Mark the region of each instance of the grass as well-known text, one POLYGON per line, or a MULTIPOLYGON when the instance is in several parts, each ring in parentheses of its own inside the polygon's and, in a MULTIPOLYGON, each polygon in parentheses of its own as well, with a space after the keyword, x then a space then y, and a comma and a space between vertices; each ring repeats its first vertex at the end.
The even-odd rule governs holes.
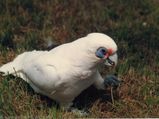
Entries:
MULTIPOLYGON (((35 49, 40 50, 45 48, 48 40, 52 40, 60 44, 72 41, 91 32, 102 32, 112 37, 118 45, 119 62, 116 69, 109 69, 106 71, 102 66, 101 71, 104 77, 108 73, 115 73, 124 81, 120 87, 114 93, 114 100, 112 103, 110 89, 103 91, 98 91, 92 87, 82 93, 75 101, 75 105, 80 108, 88 108, 90 112, 89 117, 159 117, 159 47, 159 16, 158 18, 159 10, 159 2, 156 0, 110 0, 112 1, 104 0, 100 1, 96 0, 92 1, 88 0, 70 0, 66 1, 62 0, 33 0, 1 0, 0 4, 0 63, 1 65, 10 61, 16 57, 19 54, 23 52, 35 49)), ((0 77, 0 117, 18 117, 33 118, 37 117, 60 118, 65 118, 78 117, 70 112, 64 112, 57 108, 56 104, 51 100, 46 97, 36 94, 28 84, 18 78, 8 76, 6 77, 0 77)))

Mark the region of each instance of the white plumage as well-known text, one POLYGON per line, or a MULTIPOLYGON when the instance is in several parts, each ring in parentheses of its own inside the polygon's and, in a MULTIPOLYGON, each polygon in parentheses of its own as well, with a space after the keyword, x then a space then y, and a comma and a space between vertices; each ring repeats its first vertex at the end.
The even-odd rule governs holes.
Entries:
POLYGON ((65 107, 70 106, 75 97, 79 95, 82 91, 88 87, 93 84, 100 89, 104 89, 104 81, 99 73, 97 68, 98 64, 102 63, 107 58, 100 58, 95 55, 96 51, 101 47, 111 50, 110 59, 117 63, 117 57, 116 53, 117 49, 117 46, 113 40, 108 36, 101 33, 90 33, 86 37, 80 38, 72 42, 61 45, 55 48, 50 51, 38 51, 26 52, 16 57, 15 60, 0 67, 0 72, 4 72, 4 75, 11 74, 18 76, 30 84, 33 89, 37 92, 47 96, 57 101, 60 105, 65 107))

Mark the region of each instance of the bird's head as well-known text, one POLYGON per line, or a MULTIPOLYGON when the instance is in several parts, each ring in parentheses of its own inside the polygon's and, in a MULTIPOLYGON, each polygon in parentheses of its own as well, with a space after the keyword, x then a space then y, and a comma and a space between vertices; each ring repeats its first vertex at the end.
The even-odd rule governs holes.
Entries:
POLYGON ((92 33, 90 34, 89 34, 86 36, 87 40, 87 44, 90 49, 91 50, 89 50, 95 60, 99 62, 104 62, 105 60, 105 63, 103 64, 110 66, 115 66, 117 63, 117 46, 113 39, 106 35, 101 33, 92 33))

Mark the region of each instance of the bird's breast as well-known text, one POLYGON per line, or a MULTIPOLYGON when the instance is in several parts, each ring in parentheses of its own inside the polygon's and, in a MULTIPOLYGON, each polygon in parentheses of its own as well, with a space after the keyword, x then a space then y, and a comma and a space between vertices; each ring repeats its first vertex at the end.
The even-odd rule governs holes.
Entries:
POLYGON ((92 79, 95 79, 90 77, 93 76, 94 72, 93 70, 74 70, 73 69, 72 74, 68 74, 63 77, 61 77, 61 83, 60 87, 57 91, 52 93, 53 98, 57 100, 59 102, 67 101, 69 100, 71 101, 80 94, 80 93, 91 85, 93 84, 94 80, 92 79))

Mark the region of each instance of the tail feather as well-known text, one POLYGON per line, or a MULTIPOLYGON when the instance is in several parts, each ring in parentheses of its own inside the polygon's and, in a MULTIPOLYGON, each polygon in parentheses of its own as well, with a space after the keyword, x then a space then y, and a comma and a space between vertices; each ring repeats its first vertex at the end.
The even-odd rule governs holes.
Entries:
POLYGON ((3 76, 9 75, 10 74, 14 76, 22 78, 24 81, 28 82, 28 78, 27 77, 22 71, 20 67, 19 65, 18 67, 18 63, 17 65, 14 61, 9 63, 8 63, 4 65, 1 67, 0 68, 0 72, 2 75, 3 76))
POLYGON ((8 63, 3 65, 3 66, 0 67, 0 72, 3 72, 5 74, 3 75, 13 74, 13 75, 21 71, 22 69, 22 62, 25 58, 26 53, 24 53, 18 56, 12 61, 8 63))
MULTIPOLYGON (((17 76, 28 82, 28 78, 24 72, 23 71, 26 65, 26 63, 34 61, 33 60, 33 59, 39 56, 43 53, 45 52, 43 51, 35 51, 35 50, 31 52, 25 52, 17 56, 13 61, 3 65, 3 66, 0 67, 0 74, 1 72, 3 76, 10 74, 15 75, 13 76, 17 76)), ((47 50, 46 52, 48 52, 47 50)))
POLYGON ((25 53, 24 53, 20 55, 11 62, 8 63, 3 65, 3 66, 0 67, 0 71, 3 77, 4 76, 11 74, 15 76, 17 76, 21 78, 26 81, 28 80, 24 73, 22 71, 22 63, 21 62, 23 61, 25 53))
POLYGON ((1 67, 0 68, 0 72, 5 73, 3 75, 13 74, 14 75, 15 74, 16 76, 16 73, 20 72, 20 67, 13 61, 14 62, 10 62, 6 64, 1 67))

